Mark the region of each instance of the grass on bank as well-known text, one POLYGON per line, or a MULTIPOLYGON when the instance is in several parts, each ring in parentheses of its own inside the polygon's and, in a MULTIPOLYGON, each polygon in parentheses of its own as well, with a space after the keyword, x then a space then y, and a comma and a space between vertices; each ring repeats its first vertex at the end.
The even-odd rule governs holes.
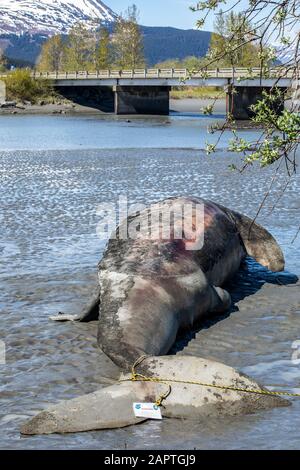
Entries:
POLYGON ((214 99, 216 98, 221 99, 225 99, 226 95, 223 88, 215 87, 177 87, 172 89, 170 95, 171 99, 179 100, 182 99, 214 99))

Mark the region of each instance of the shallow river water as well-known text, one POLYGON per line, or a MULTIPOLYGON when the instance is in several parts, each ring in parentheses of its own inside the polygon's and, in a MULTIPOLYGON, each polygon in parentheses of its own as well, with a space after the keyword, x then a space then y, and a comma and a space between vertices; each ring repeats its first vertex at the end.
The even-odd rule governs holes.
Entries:
MULTIPOLYGON (((203 149, 207 136, 206 127, 210 120, 201 116, 182 114, 164 118, 130 119, 83 117, 0 117, 0 217, 1 227, 0 250, 0 340, 6 344, 6 364, 0 364, 0 447, 5 449, 22 448, 140 449, 291 448, 300 448, 300 399, 292 399, 292 407, 260 412, 249 416, 204 420, 200 422, 173 420, 147 423, 125 429, 66 435, 21 437, 18 430, 23 421, 50 403, 87 393, 106 385, 107 379, 118 377, 118 369, 98 350, 96 342, 96 324, 53 324, 47 318, 59 311, 76 312, 85 304, 96 281, 96 266, 106 245, 96 236, 97 206, 103 202, 117 202, 119 195, 127 195, 129 202, 152 202, 174 195, 201 195, 248 214, 254 216, 268 186, 273 169, 261 170, 254 168, 241 175, 228 170, 229 163, 237 162, 237 158, 225 151, 227 135, 222 139, 220 149, 215 156, 206 156, 203 149)), ((215 358, 254 377, 265 385, 278 389, 300 392, 300 366, 291 361, 293 341, 300 340, 300 303, 299 284, 277 285, 296 281, 290 273, 300 274, 300 236, 292 243, 300 223, 299 176, 292 178, 283 196, 279 197, 287 176, 281 173, 259 219, 277 238, 285 253, 287 272, 276 278, 249 261, 249 273, 240 274, 231 288, 236 301, 240 301, 232 314, 199 330, 183 353, 215 358)), ((244 130, 243 135, 257 132, 244 130)))

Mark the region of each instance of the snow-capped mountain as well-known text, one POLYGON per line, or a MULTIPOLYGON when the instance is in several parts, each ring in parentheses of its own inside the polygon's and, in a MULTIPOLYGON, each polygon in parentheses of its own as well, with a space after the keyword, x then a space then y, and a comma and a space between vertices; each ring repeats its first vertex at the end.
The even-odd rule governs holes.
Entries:
MULTIPOLYGON (((295 48, 277 48, 276 50, 277 54, 277 58, 280 63, 282 64, 291 65, 296 62, 295 57, 295 48)), ((299 60, 298 53, 297 55, 297 59, 299 60)))
POLYGON ((0 34, 4 34, 11 33, 19 35, 26 32, 33 34, 39 33, 49 35, 59 33, 67 33, 72 26, 79 21, 98 20, 109 22, 117 20, 117 15, 100 0, 0 0, 0 34))

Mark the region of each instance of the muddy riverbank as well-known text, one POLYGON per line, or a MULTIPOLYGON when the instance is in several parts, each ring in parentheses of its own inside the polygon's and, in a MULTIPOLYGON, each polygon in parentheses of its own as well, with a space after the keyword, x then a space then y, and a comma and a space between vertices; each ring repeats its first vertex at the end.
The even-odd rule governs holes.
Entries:
MULTIPOLYGON (((15 103, 17 104, 6 107, 0 107, 0 115, 51 115, 55 114, 72 115, 108 115, 113 113, 106 113, 90 106, 85 106, 75 103, 69 102, 65 103, 61 103, 37 105, 39 104, 33 104, 15 103)), ((184 112, 191 113, 201 113, 203 108, 213 101, 206 99, 183 99, 181 100, 170 100, 170 111, 182 113, 184 112)), ((226 110, 226 105, 225 100, 217 100, 215 107, 215 112, 218 114, 225 114, 226 110)))

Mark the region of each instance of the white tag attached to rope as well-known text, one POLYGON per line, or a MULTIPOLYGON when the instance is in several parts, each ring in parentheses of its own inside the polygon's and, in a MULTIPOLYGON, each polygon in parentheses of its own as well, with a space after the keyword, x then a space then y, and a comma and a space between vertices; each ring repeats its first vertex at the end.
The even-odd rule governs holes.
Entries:
POLYGON ((145 418, 158 420, 162 420, 161 410, 159 406, 158 406, 154 403, 133 403, 133 408, 135 416, 135 417, 140 418, 145 418))

